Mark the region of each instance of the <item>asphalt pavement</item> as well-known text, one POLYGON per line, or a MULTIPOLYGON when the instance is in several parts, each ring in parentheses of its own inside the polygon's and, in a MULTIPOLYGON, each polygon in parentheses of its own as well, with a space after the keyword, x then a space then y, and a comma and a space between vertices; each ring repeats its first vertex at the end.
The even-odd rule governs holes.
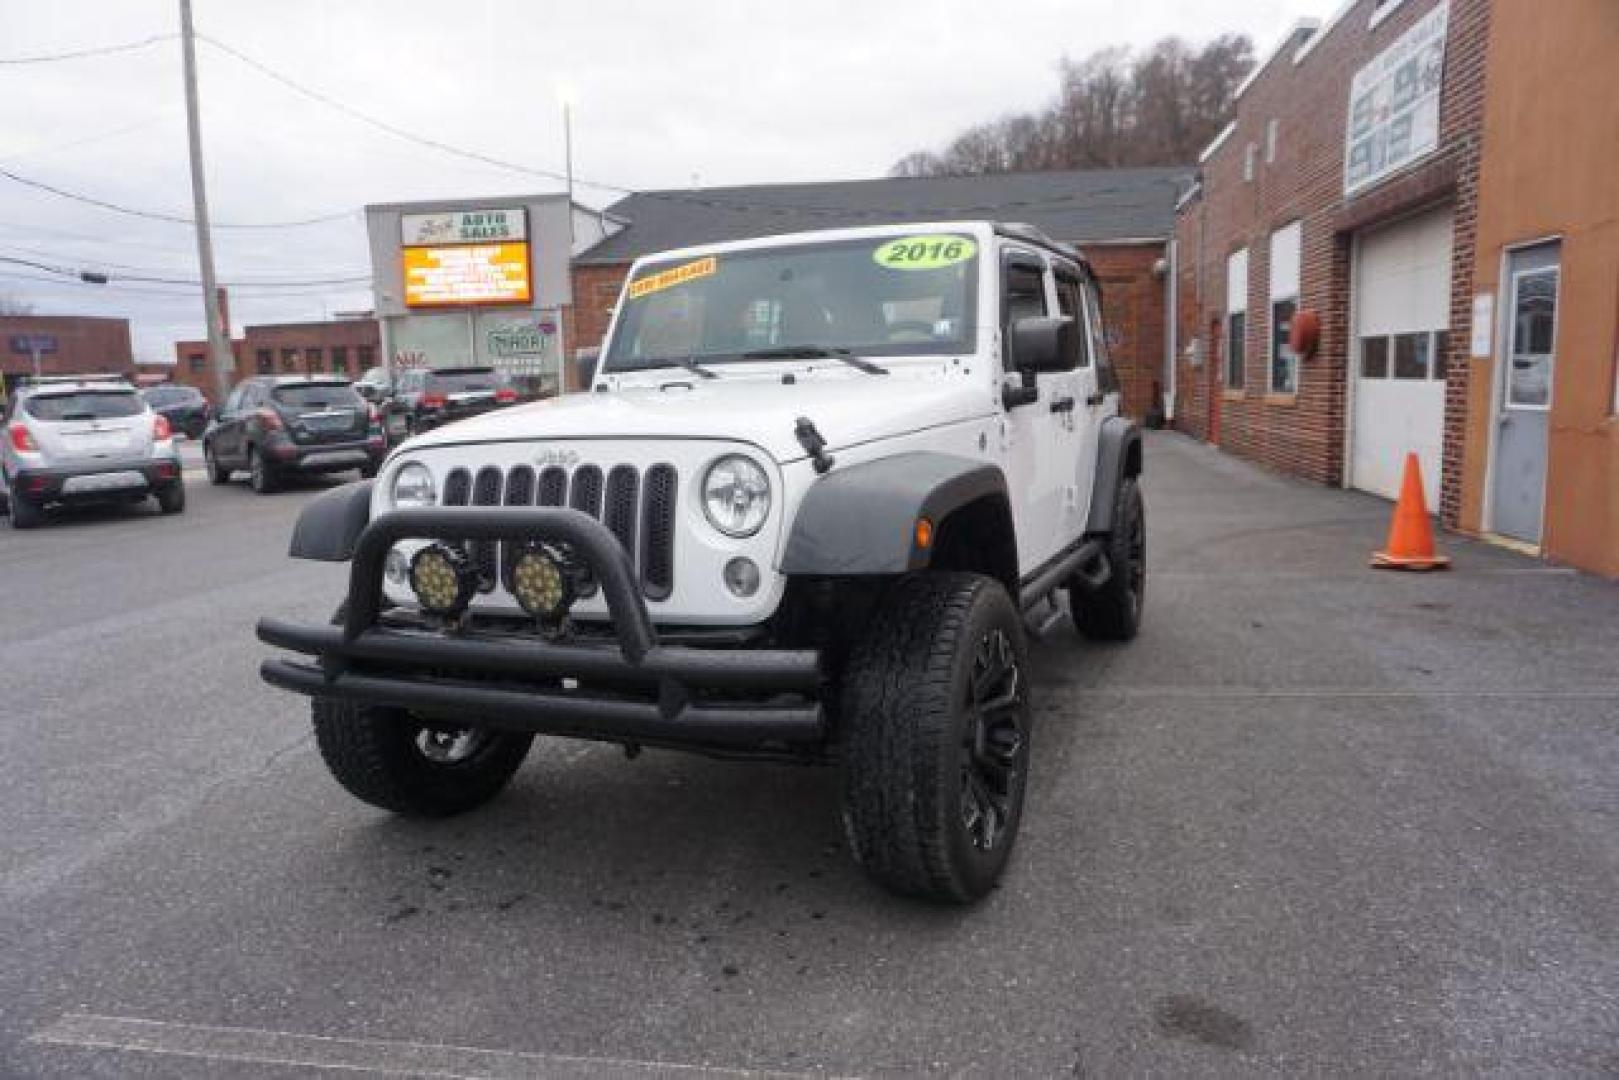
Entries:
POLYGON ((340 596, 345 568, 285 559, 291 521, 326 481, 265 498, 188 473, 188 510, 166 518, 153 507, 77 511, 31 534, 0 528, 0 715, 0 1075, 26 1077, 284 1077, 346 1071, 443 1076, 900 1075, 1619 1074, 1619 586, 1448 536, 1453 571, 1420 577, 1365 569, 1388 524, 1387 503, 1268 475, 1174 435, 1148 445, 1149 593, 1144 633, 1127 647, 1086 646, 1066 624, 1034 648, 1038 723, 1030 800, 1018 851, 1002 889, 970 911, 918 907, 870 887, 845 856, 830 771, 731 764, 651 750, 632 763, 613 749, 543 739, 509 791, 485 809, 437 824, 399 820, 350 800, 322 770, 301 702, 258 681, 257 616, 326 617, 340 596))

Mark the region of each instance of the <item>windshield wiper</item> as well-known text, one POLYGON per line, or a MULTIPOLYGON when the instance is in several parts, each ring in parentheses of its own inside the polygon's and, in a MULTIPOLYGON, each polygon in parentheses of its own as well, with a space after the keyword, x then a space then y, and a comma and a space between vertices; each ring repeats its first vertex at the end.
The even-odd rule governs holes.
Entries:
POLYGON ((716 373, 696 362, 694 358, 689 357, 669 357, 647 360, 630 367, 617 369, 618 373, 653 370, 671 366, 678 366, 704 379, 713 379, 718 377, 716 373))
POLYGON ((808 344, 775 347, 750 351, 742 354, 742 360, 785 359, 797 358, 814 359, 836 359, 870 375, 888 375, 889 369, 857 356, 847 349, 808 344))

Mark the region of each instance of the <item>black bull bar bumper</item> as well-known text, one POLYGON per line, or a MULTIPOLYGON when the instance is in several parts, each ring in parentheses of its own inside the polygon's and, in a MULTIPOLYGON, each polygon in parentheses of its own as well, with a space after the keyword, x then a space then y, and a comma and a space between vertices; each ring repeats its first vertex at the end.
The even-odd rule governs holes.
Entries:
POLYGON ((746 751, 816 744, 825 736, 824 712, 814 696, 820 685, 819 655, 814 651, 660 645, 625 549, 605 526, 580 510, 506 507, 411 510, 389 512, 368 524, 358 538, 352 560, 344 625, 301 625, 270 617, 259 620, 256 633, 263 642, 316 658, 315 663, 273 658, 262 662, 261 675, 271 685, 300 693, 402 708, 497 729, 689 748, 746 751), (384 623, 381 616, 385 556, 396 542, 405 538, 451 541, 552 540, 566 543, 588 563, 609 607, 613 639, 552 641, 524 635, 488 636, 384 623))

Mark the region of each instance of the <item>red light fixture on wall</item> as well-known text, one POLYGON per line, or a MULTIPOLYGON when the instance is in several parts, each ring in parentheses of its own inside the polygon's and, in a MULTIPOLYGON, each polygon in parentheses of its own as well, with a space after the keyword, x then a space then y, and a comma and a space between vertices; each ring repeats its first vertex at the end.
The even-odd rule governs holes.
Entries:
POLYGON ((1302 359, 1312 359, 1319 349, 1321 328, 1320 315, 1314 309, 1305 309, 1295 313, 1289 329, 1289 345, 1295 355, 1302 359))

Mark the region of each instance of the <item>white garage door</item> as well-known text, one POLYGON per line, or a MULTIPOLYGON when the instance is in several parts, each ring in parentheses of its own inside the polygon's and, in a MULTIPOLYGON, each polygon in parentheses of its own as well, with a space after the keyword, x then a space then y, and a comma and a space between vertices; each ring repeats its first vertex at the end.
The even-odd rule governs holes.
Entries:
POLYGON ((1437 513, 1443 429, 1445 358, 1449 317, 1453 213, 1448 207, 1359 235, 1355 287, 1356 328, 1352 364, 1354 375, 1350 481, 1352 486, 1391 498, 1397 497, 1406 453, 1416 451, 1421 463, 1428 509, 1437 513))

